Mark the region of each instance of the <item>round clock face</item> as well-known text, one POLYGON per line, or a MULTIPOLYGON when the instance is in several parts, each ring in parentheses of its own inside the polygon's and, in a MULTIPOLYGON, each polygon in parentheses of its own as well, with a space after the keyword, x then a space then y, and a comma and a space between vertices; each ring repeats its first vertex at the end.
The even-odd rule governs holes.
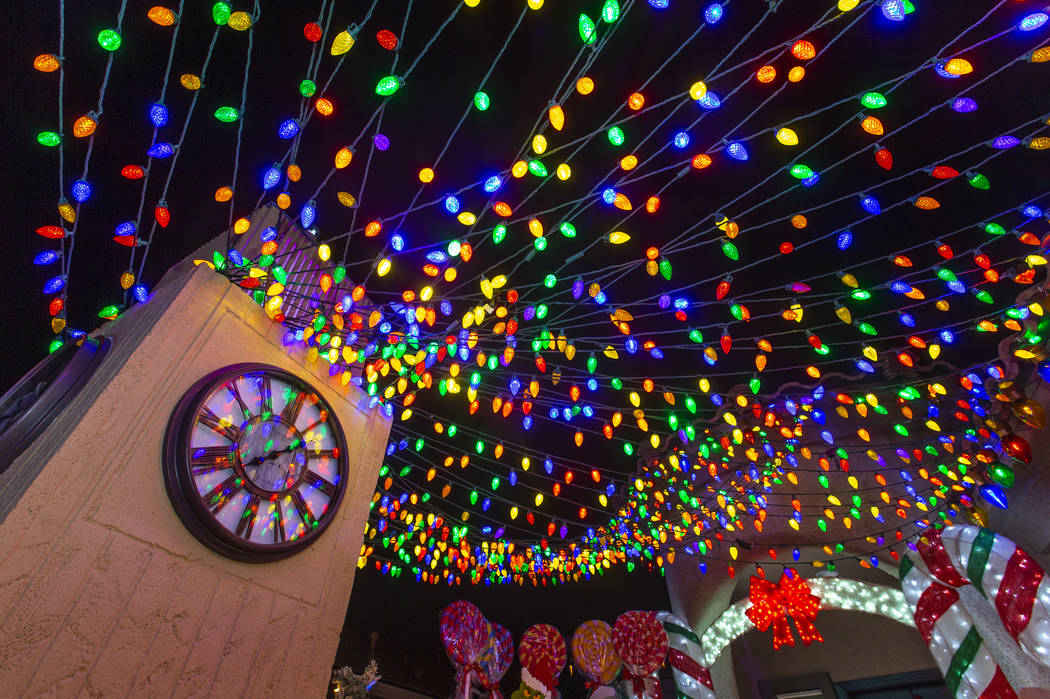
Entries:
POLYGON ((251 562, 273 560, 296 553, 317 538, 334 516, 344 492, 347 478, 347 458, 343 432, 330 408, 311 386, 289 373, 266 365, 233 365, 203 378, 186 393, 171 417, 165 442, 165 479, 169 496, 184 524, 207 546, 228 557, 251 562))

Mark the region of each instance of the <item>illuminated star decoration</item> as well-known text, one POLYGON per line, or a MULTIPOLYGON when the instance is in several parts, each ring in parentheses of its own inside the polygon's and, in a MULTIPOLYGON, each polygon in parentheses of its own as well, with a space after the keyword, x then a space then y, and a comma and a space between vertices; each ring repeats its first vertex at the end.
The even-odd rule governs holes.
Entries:
POLYGON ((759 631, 766 631, 772 623, 774 649, 778 650, 784 645, 795 646, 795 641, 787 617, 793 619, 803 644, 808 647, 814 640, 824 642, 823 638, 812 622, 820 610, 820 598, 812 594, 806 581, 793 569, 786 569, 777 584, 759 576, 751 576, 749 594, 752 605, 745 613, 759 631))

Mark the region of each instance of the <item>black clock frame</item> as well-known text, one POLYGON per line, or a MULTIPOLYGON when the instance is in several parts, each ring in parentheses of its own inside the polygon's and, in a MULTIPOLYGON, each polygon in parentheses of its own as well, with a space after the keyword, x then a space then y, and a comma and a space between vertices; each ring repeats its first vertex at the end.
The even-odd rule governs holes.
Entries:
POLYGON ((320 393, 306 380, 275 366, 259 363, 241 363, 227 366, 210 373, 197 381, 185 392, 169 418, 163 446, 163 472, 166 491, 176 513, 186 528, 202 543, 213 551, 233 560, 250 563, 263 563, 284 559, 309 547, 321 536, 335 517, 348 485, 349 475, 348 455, 345 434, 337 417, 320 393), (329 503, 326 516, 319 520, 315 529, 307 535, 292 541, 266 545, 252 543, 236 536, 220 525, 202 501, 191 474, 188 443, 200 409, 211 394, 229 380, 251 373, 264 373, 293 385, 299 386, 318 397, 327 410, 332 436, 339 450, 337 461, 339 481, 329 503))
POLYGON ((0 433, 0 473, 4 472, 85 385, 92 376, 109 350, 111 343, 109 339, 84 336, 82 341, 70 341, 40 361, 0 398, 0 415, 11 412, 10 420, 0 433), (21 408, 18 404, 27 399, 31 399, 27 406, 21 408), (47 384, 36 393, 41 383, 47 384))

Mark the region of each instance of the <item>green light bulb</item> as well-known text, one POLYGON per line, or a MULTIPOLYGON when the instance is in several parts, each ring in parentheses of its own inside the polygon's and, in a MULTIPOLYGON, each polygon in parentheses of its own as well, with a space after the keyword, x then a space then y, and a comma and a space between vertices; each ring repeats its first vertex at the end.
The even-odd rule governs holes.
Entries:
POLYGON ((862 105, 870 109, 877 109, 886 106, 888 102, 885 96, 877 92, 867 92, 859 99, 862 105))
POLYGON ((560 225, 559 229, 563 236, 568 238, 572 238, 576 237, 576 230, 572 223, 564 222, 560 225))
POLYGON ((544 177, 548 176, 548 171, 542 162, 538 160, 530 160, 528 166, 529 171, 534 175, 540 177, 544 177))
POLYGON ((590 45, 596 43, 596 30, 594 22, 585 14, 580 14, 578 21, 578 28, 580 37, 585 45, 590 45))
POLYGON ((606 0, 601 11, 602 20, 610 24, 616 21, 620 15, 620 7, 617 0, 606 0))
POLYGON ((231 106, 224 106, 215 111, 214 115, 217 120, 227 123, 231 123, 237 120, 239 116, 238 110, 231 106))
POLYGON ((552 274, 547 274, 543 282, 545 287, 549 288, 553 288, 556 284, 557 280, 556 276, 552 274))
POLYGON ((1006 232, 1005 228, 1001 225, 992 221, 984 226, 984 231, 992 235, 1004 235, 1006 232))
POLYGON ((985 190, 990 189, 990 182, 987 177, 979 173, 974 173, 968 177, 968 184, 976 189, 985 190))
POLYGON ((790 174, 797 179, 807 179, 813 175, 812 169, 803 164, 796 164, 790 167, 790 174))
POLYGON ((310 97, 314 95, 316 91, 316 85, 314 81, 307 79, 305 79, 300 82, 298 90, 303 97, 310 97))
POLYGON ((492 234, 493 243, 498 244, 502 242, 505 236, 507 231, 507 227, 503 224, 499 224, 493 229, 492 234))
POLYGON ((734 261, 739 261, 739 251, 733 242, 727 239, 723 239, 721 246, 721 250, 726 257, 734 261))
POLYGON ((486 111, 490 105, 490 99, 486 92, 480 91, 475 94, 473 100, 475 107, 480 111, 486 111))
POLYGON ((382 96, 390 96, 397 92, 403 84, 401 79, 396 76, 386 76, 377 83, 375 90, 376 94, 382 96))
POLYGON ((58 146, 61 142, 61 137, 58 133, 51 131, 44 131, 37 134, 37 142, 44 146, 51 147, 58 146))
POLYGON ((121 46, 122 40, 121 36, 115 29, 105 29, 98 33, 97 39, 100 46, 107 51, 116 51, 121 46))
POLYGON ((658 267, 661 274, 665 279, 669 281, 672 275, 672 267, 670 262, 666 258, 660 260, 658 267))
POLYGON ((625 136, 623 130, 617 126, 613 126, 607 132, 607 137, 611 144, 615 146, 619 146, 623 144, 625 140, 625 136))
POLYGON ((222 26, 227 24, 232 14, 232 8, 227 2, 216 2, 212 8, 212 19, 216 25, 222 26))

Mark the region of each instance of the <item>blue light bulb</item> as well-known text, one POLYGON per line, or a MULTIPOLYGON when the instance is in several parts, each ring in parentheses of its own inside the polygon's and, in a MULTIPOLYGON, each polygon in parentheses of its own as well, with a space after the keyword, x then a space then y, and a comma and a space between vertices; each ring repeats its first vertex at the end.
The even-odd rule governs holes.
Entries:
POLYGON ((719 4, 715 3, 707 7, 704 13, 705 21, 710 24, 717 24, 722 19, 723 13, 723 7, 719 4))
POLYGON ((271 226, 266 228, 261 232, 260 237, 261 241, 268 242, 276 239, 277 235, 277 232, 275 228, 271 226))
POLYGON ((50 264, 59 259, 60 255, 57 251, 49 250, 40 253, 34 257, 33 264, 39 266, 50 264))
POLYGON ((957 98, 951 102, 951 109, 958 113, 966 113, 974 111, 979 107, 976 101, 970 98, 957 98))
POLYGON ((153 144, 147 152, 148 157, 160 159, 167 158, 174 154, 174 146, 170 143, 162 142, 153 144))
POLYGON ((890 286, 890 290, 895 293, 902 294, 908 293, 912 289, 911 285, 901 281, 893 281, 890 286))
POLYGON ((262 180, 262 186, 264 190, 269 190, 276 186, 279 182, 281 177, 281 171, 278 165, 275 163, 264 172, 262 180))
POLYGON ((903 0, 883 0, 880 7, 883 16, 892 21, 900 22, 904 20, 906 12, 903 0))
POLYGON ((878 201, 874 197, 867 195, 861 195, 860 205, 863 210, 872 215, 877 215, 881 213, 881 206, 878 201))
POLYGON ((1043 211, 1037 206, 1033 205, 1029 205, 1021 208, 1021 213, 1025 216, 1031 218, 1039 218, 1043 216, 1043 211))
POLYGON ((405 241, 402 235, 398 234, 394 234, 391 238, 391 246, 394 250, 399 252, 403 250, 405 246, 405 241))
POLYGON ((708 91, 699 99, 695 102, 702 108, 709 110, 713 110, 719 108, 721 105, 720 97, 715 93, 711 91, 708 91))
POLYGON ((502 185, 502 181, 499 177, 494 175, 485 180, 483 187, 484 191, 488 193, 493 193, 499 190, 502 185))
POLYGON ((601 196, 603 202, 607 204, 611 204, 615 201, 616 193, 614 189, 610 188, 607 188, 602 191, 601 196))
POLYGON ((1048 15, 1042 11, 1025 16, 1018 25, 1018 29, 1021 31, 1026 32, 1032 31, 1044 25, 1048 19, 1048 15))
POLYGON ((665 9, 669 7, 669 0, 648 0, 648 4, 655 9, 665 9))
POLYGON ((989 144, 994 148, 1002 150, 1012 148, 1020 143, 1019 139, 1013 136, 1008 135, 1004 135, 996 138, 989 144))
POLYGON ((855 366, 861 371, 865 373, 874 373, 875 369, 867 360, 863 359, 856 359, 855 362, 855 366))
POLYGON ((290 139, 296 136, 301 131, 301 126, 297 119, 288 119, 281 123, 278 130, 278 134, 281 139, 290 139))
POLYGON ((849 231, 843 231, 838 234, 836 241, 837 247, 841 250, 845 250, 850 247, 853 241, 853 234, 849 231))
POLYGON ((300 219, 303 226, 308 228, 312 225, 316 218, 316 203, 312 200, 304 204, 300 212, 300 219))
POLYGON ((682 131, 675 134, 673 138, 673 144, 676 149, 685 149, 690 144, 690 137, 686 132, 682 131))
POLYGON ((149 118, 151 122, 157 129, 167 124, 169 117, 168 108, 162 103, 153 103, 149 110, 149 118))
POLYGON ((133 286, 131 290, 134 297, 139 303, 146 303, 149 298, 148 290, 146 286, 142 284, 137 284, 133 286))
POLYGON ((952 344, 955 338, 953 333, 950 330, 946 329, 940 332, 940 340, 946 344, 952 344))
POLYGON ((460 209, 460 202, 458 198, 454 196, 450 195, 445 198, 444 202, 444 206, 447 211, 452 214, 458 213, 460 209))
POLYGON ((991 504, 1004 510, 1008 508, 1008 502, 1005 491, 999 486, 995 484, 990 483, 980 486, 979 491, 981 497, 991 504))
POLYGON ((898 318, 901 323, 907 327, 914 328, 916 324, 916 322, 913 316, 909 314, 904 312, 898 313, 898 318))
POLYGON ((43 287, 43 294, 54 294, 59 292, 65 287, 66 281, 65 276, 59 275, 48 280, 43 287))
POLYGON ((800 181, 803 186, 810 187, 817 183, 820 178, 819 174, 814 172, 811 176, 800 181))
POLYGON ((137 231, 137 225, 133 222, 128 221, 120 223, 116 226, 114 236, 118 237, 131 236, 135 235, 137 231))
POLYGON ((945 70, 946 61, 939 61, 934 64, 934 69, 937 74, 942 77, 949 79, 955 79, 963 77, 960 75, 950 73, 945 70))
POLYGON ((738 142, 732 142, 726 145, 726 153, 732 158, 739 161, 744 161, 748 160, 749 156, 747 151, 743 144, 738 142))
POLYGON ((81 179, 78 179, 72 184, 71 189, 72 196, 77 202, 82 203, 91 197, 92 189, 88 182, 81 179))

